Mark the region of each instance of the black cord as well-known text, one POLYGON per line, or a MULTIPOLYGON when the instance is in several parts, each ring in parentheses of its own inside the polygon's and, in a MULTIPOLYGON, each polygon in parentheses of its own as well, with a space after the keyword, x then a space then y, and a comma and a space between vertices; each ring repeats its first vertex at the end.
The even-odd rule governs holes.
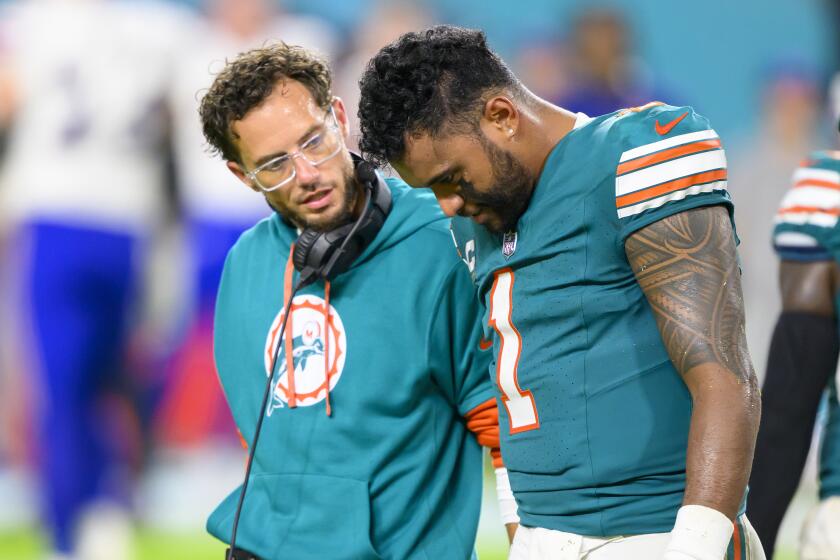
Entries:
POLYGON ((334 253, 325 267, 323 267, 322 275, 327 278, 329 278, 333 267, 340 257, 344 252, 346 247, 368 215, 368 208, 371 202, 372 197, 372 193, 370 189, 366 188, 364 208, 358 219, 356 221, 350 231, 344 239, 341 245, 334 253))
POLYGON ((279 330, 280 335, 272 359, 270 372, 264 393, 254 436, 250 447, 244 480, 240 494, 234 518, 230 546, 226 560, 234 560, 235 543, 240 518, 257 444, 263 421, 266 415, 266 409, 273 384, 274 374, 280 350, 284 339, 286 324, 291 312, 292 300, 299 289, 306 285, 314 279, 314 274, 300 278, 289 296, 285 306, 285 314, 279 330))

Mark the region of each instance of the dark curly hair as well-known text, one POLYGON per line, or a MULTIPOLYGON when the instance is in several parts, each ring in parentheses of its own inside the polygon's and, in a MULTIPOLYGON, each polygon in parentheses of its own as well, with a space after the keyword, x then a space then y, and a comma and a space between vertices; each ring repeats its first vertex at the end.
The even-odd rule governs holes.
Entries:
POLYGON ((242 53, 232 61, 228 61, 202 99, 199 110, 204 135, 213 153, 219 154, 226 160, 239 162, 240 156, 234 142, 236 136, 231 127, 232 123, 243 118, 250 110, 258 106, 270 95, 279 80, 290 79, 299 82, 309 90, 317 104, 324 109, 328 108, 332 100, 331 85, 332 79, 328 64, 318 56, 303 48, 279 42, 242 53))
POLYGON ((434 135, 463 129, 477 130, 486 94, 507 88, 513 94, 520 93, 522 86, 504 62, 488 47, 485 34, 481 31, 446 25, 440 25, 418 32, 407 33, 383 48, 369 61, 360 81, 361 98, 358 113, 362 135, 360 148, 368 159, 380 165, 393 161, 404 154, 406 134, 422 132, 434 135))

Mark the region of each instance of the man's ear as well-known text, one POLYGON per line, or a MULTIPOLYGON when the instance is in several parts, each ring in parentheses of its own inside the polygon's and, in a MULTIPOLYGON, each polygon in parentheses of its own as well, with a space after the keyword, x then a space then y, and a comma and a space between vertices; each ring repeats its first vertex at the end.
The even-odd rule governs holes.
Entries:
POLYGON ((505 139, 510 140, 517 134, 520 123, 520 114, 516 106, 510 97, 503 95, 497 95, 487 100, 485 104, 481 120, 481 127, 486 135, 495 137, 501 140, 505 139))
POLYGON ((349 117, 347 113, 345 105, 343 101, 340 97, 333 97, 331 104, 337 122, 343 138, 345 139, 349 138, 350 130, 349 117))
POLYGON ((234 161, 227 161, 226 164, 228 169, 245 185, 252 190, 256 192, 260 192, 261 190, 246 174, 239 164, 234 161))

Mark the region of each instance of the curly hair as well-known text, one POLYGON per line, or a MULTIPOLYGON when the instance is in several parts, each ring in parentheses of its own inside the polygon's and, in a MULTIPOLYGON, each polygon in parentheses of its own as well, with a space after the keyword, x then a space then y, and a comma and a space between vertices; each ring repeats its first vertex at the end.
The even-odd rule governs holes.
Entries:
POLYGON ((485 94, 505 89, 519 93, 521 84, 501 59, 488 47, 485 34, 481 31, 446 25, 440 25, 418 32, 407 33, 383 48, 369 62, 359 82, 361 93, 358 115, 362 134, 360 148, 368 159, 380 165, 401 157, 404 153, 406 135, 420 132, 432 135, 462 129, 474 130, 478 127, 485 94))
POLYGON ((213 83, 202 99, 199 110, 204 135, 213 153, 218 154, 226 160, 239 162, 240 155, 234 143, 236 136, 231 127, 234 122, 241 119, 252 109, 260 105, 272 92, 278 81, 288 79, 297 81, 307 88, 320 108, 327 109, 332 99, 331 87, 332 79, 328 64, 317 55, 301 47, 278 42, 240 54, 232 61, 226 61, 225 67, 215 78, 213 83))

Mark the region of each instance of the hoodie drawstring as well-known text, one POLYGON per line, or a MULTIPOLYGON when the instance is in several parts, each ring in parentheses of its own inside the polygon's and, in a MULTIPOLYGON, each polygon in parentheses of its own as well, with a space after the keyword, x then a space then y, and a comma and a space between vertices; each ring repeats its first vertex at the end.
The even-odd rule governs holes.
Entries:
MULTIPOLYGON (((330 388, 329 345, 329 339, 331 322, 330 311, 330 282, 326 279, 324 293, 324 305, 322 312, 324 319, 323 335, 324 339, 324 372, 326 384, 326 415, 331 417, 330 388)), ((290 314, 286 325, 284 347, 289 387, 288 404, 290 408, 295 408, 297 404, 294 372, 293 345, 293 322, 292 311, 294 307, 293 301, 285 312, 290 314)), ((283 302, 286 300, 292 289, 294 267, 293 262, 294 244, 292 244, 284 275, 284 287, 283 302)))
MULTIPOLYGON (((292 310, 295 304, 290 301, 289 308, 284 311, 289 314, 284 335, 285 337, 285 347, 284 347, 287 371, 289 395, 288 396, 288 404, 291 409, 297 407, 296 398, 296 391, 295 384, 293 350, 293 331, 292 310)), ((293 258, 295 245, 294 242, 291 246, 289 255, 286 266, 284 277, 284 291, 282 301, 286 301, 292 290, 293 275, 294 271, 293 258)))
POLYGON ((326 384, 326 412, 327 416, 331 416, 330 389, 329 345, 330 323, 330 283, 327 279, 325 282, 324 311, 324 368, 326 384))

